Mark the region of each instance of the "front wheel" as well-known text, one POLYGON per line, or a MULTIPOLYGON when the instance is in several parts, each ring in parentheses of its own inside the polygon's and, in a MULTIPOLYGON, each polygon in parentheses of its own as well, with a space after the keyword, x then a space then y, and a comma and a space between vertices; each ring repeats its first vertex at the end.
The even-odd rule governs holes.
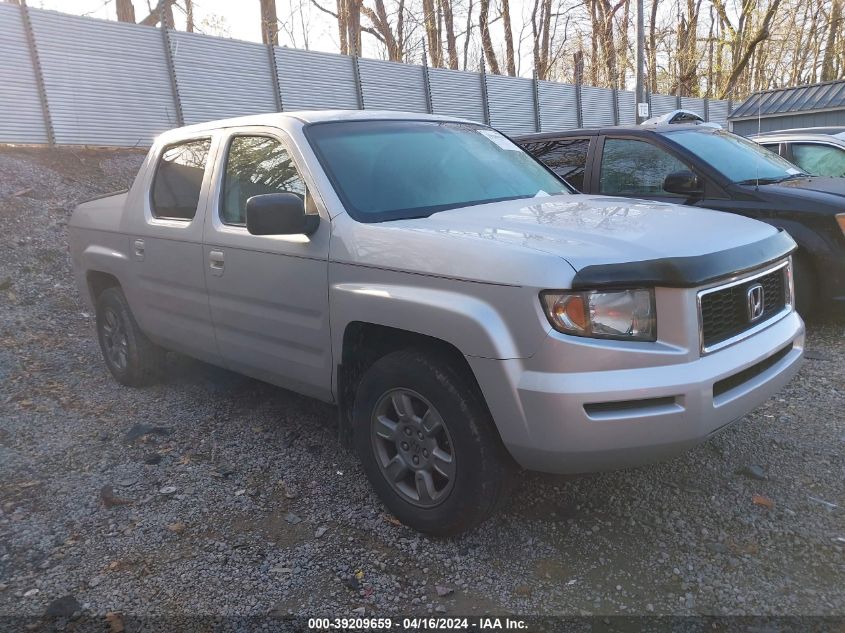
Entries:
POLYGON ((355 444, 369 481, 390 511, 409 527, 434 535, 450 535, 465 531, 484 521, 503 499, 508 467, 508 459, 498 437, 490 415, 475 384, 447 358, 409 350, 390 353, 373 364, 365 374, 358 388, 353 409, 353 420, 355 444))
POLYGON ((143 386, 154 382, 160 375, 164 363, 165 351, 150 341, 140 329, 132 314, 122 290, 116 286, 104 290, 97 299, 96 322, 99 344, 108 369, 119 383, 129 386, 143 386))

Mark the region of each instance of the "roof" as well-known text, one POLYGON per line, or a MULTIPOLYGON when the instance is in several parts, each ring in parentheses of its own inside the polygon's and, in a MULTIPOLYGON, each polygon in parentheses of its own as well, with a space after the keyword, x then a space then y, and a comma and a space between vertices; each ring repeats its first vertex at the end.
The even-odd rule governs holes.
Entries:
POLYGON ((624 131, 635 135, 646 136, 650 134, 672 132, 682 130, 694 130, 704 132, 712 132, 723 129, 700 123, 684 123, 666 124, 637 125, 626 125, 591 128, 570 129, 566 130, 551 132, 533 133, 514 136, 514 140, 522 142, 529 141, 538 141, 577 136, 591 136, 601 134, 612 134, 616 132, 624 131))
POLYGON ((763 91, 753 94, 740 105, 731 112, 729 120, 753 118, 764 116, 820 110, 845 109, 845 79, 827 82, 763 91))
POLYGON ((215 120, 177 128, 180 133, 241 126, 260 125, 277 125, 282 122, 294 119, 304 123, 312 123, 330 121, 365 120, 383 120, 387 119, 402 120, 463 121, 467 120, 447 116, 384 110, 309 110, 278 113, 273 112, 225 119, 215 120))
POLYGON ((754 135, 754 137, 769 137, 792 136, 835 136, 845 140, 845 126, 838 127, 834 126, 829 126, 825 127, 795 128, 764 132, 754 135))

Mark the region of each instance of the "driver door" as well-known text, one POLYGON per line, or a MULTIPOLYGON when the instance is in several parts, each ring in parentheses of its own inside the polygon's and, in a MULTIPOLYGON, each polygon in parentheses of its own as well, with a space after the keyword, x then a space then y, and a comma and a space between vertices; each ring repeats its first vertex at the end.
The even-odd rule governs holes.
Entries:
POLYGON ((303 197, 313 213, 318 213, 309 193, 308 176, 300 169, 285 137, 278 129, 250 127, 232 130, 225 139, 215 174, 215 194, 208 207, 203 243, 206 282, 213 326, 221 356, 229 369, 321 399, 331 400, 331 372, 332 368, 327 285, 330 221, 325 214, 317 231, 311 235, 256 236, 248 233, 245 223, 246 200, 253 195, 287 192, 303 197))

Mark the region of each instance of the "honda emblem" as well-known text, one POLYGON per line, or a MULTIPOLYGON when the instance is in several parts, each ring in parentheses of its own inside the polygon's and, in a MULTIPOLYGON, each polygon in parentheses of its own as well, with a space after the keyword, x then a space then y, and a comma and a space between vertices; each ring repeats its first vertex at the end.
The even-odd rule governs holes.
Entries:
POLYGON ((749 322, 754 322, 762 316, 764 311, 764 290, 762 284, 756 284, 747 288, 747 312, 749 322))

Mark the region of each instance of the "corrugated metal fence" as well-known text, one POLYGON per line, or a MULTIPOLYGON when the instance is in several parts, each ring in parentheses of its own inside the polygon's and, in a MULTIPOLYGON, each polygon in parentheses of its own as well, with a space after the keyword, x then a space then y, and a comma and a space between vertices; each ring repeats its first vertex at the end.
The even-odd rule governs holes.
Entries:
MULTIPOLYGON (((444 69, 299 50, 70 15, 0 3, 0 142, 131 146, 149 144, 158 133, 179 125, 260 112, 312 109, 387 109, 457 116, 488 123, 509 134, 635 123, 634 92, 444 69)), ((651 94, 651 114, 658 115, 682 106, 724 124, 730 111, 730 102, 651 94)))

